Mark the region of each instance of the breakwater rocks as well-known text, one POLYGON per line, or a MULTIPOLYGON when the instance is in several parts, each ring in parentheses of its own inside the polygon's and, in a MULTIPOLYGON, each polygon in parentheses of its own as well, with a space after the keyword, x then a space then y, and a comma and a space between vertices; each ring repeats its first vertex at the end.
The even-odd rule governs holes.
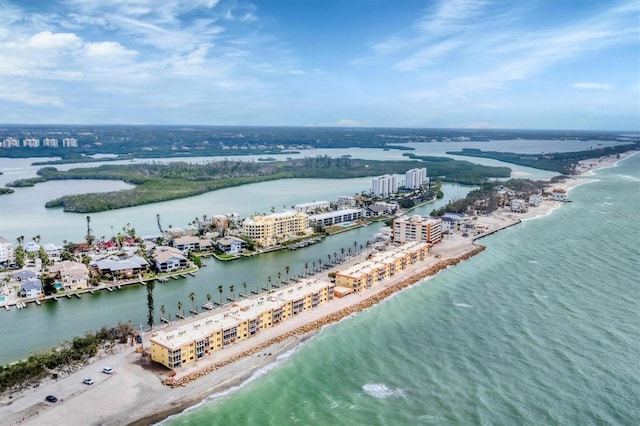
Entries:
POLYGON ((275 344, 281 343, 292 338, 296 338, 319 329, 327 325, 335 323, 348 316, 366 309, 377 304, 395 293, 425 278, 435 275, 441 270, 457 264, 483 251, 486 247, 479 245, 475 245, 467 252, 455 258, 443 259, 432 265, 423 269, 416 269, 416 273, 407 278, 389 285, 381 291, 346 308, 328 315, 318 320, 310 322, 255 346, 248 350, 210 365, 179 378, 169 377, 161 379, 162 384, 172 387, 184 386, 227 365, 231 364, 244 358, 260 353, 275 344))

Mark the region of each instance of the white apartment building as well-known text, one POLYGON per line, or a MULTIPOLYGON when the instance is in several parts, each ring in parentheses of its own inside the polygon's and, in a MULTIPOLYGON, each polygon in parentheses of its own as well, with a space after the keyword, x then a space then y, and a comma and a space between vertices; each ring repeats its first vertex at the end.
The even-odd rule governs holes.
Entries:
POLYGON ((398 184, 397 179, 395 175, 389 174, 377 177, 372 180, 372 195, 378 197, 388 197, 389 195, 397 193, 398 189, 398 184))
POLYGON ((410 189, 419 189, 427 180, 427 168, 416 168, 410 170, 405 173, 405 188, 410 189))
POLYGON ((283 241, 310 234, 311 230, 309 227, 309 216, 305 213, 293 211, 288 211, 262 216, 254 216, 243 221, 242 227, 244 233, 258 244, 262 246, 270 246, 275 245, 283 241))
POLYGON ((5 148, 19 147, 20 145, 20 143, 18 139, 11 137, 7 137, 9 138, 5 138, 2 142, 2 147, 5 148))
POLYGON ((36 148, 40 146, 40 140, 37 138, 27 138, 23 139, 23 147, 27 147, 36 148))
POLYGON ((322 213, 309 216, 309 223, 313 226, 319 224, 323 226, 328 226, 339 223, 351 222, 363 218, 364 214, 363 209, 342 209, 339 210, 322 213))
POLYGON ((47 147, 58 148, 58 139, 54 138, 44 138, 43 141, 43 147, 47 147))
POLYGON ((14 256, 14 252, 12 243, 4 238, 0 236, 0 265, 8 264, 13 260, 14 256))
POLYGON ((73 138, 64 138, 62 141, 62 146, 65 147, 71 147, 75 148, 78 146, 77 141, 77 139, 73 138))
POLYGON ((413 242, 411 241, 424 242, 434 244, 438 242, 442 239, 442 220, 416 215, 409 217, 407 216, 393 220, 393 242, 398 243, 413 242))

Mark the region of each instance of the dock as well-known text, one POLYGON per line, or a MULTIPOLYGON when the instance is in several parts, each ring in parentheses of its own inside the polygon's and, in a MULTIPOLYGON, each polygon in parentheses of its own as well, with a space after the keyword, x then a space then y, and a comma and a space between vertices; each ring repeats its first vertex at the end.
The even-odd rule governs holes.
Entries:
POLYGON ((240 292, 239 297, 243 298, 247 298, 248 297, 245 293, 241 293, 240 292))
POLYGON ((261 290, 268 291, 269 289, 265 287, 260 287, 263 289, 261 290))
POLYGON ((66 298, 71 299, 71 295, 67 293, 66 295, 65 293, 65 297, 68 297, 66 298))
POLYGON ((36 299, 35 298, 35 302, 39 307, 41 304, 40 300, 36 299))
POLYGON ((171 321, 163 317, 161 317, 160 320, 164 323, 169 324, 170 322, 171 321))
POLYGON ((58 301, 58 298, 54 295, 53 294, 52 298, 54 301, 58 301))
POLYGON ((168 282, 168 278, 166 277, 160 277, 156 278, 157 281, 161 283, 165 283, 168 282))
POLYGON ((193 277, 196 277, 195 273, 191 272, 188 272, 188 276, 189 275, 193 277))
POLYGON ((219 301, 213 301, 214 306, 222 306, 222 303, 219 301))
POLYGON ((206 303, 202 305, 202 308, 207 310, 211 310, 213 309, 213 305, 210 303, 206 303))
POLYGON ((171 278, 175 280, 178 280, 178 277, 176 275, 172 275, 171 278))
POLYGON ((233 298, 228 296, 227 299, 227 300, 231 302, 235 302, 237 300, 233 298))
POLYGON ((93 289, 89 289, 89 292, 92 294, 94 294, 94 290, 93 289))
POLYGON ((192 308, 191 310, 190 308, 190 312, 195 315, 198 315, 199 313, 198 311, 192 308))
POLYGON ((82 296, 78 293, 74 293, 75 296, 80 299, 81 297, 82 296))
POLYGON ((185 318, 182 314, 178 313, 176 313, 176 317, 180 318, 181 319, 185 319, 185 318))
POLYGON ((110 292, 114 291, 112 290, 114 289, 110 287, 106 287, 106 289, 110 292))
POLYGON ((185 278, 187 278, 187 274, 185 273, 181 274, 180 273, 180 277, 185 278))
POLYGON ((256 290, 251 290, 252 295, 253 294, 257 294, 256 295, 260 293, 256 290))

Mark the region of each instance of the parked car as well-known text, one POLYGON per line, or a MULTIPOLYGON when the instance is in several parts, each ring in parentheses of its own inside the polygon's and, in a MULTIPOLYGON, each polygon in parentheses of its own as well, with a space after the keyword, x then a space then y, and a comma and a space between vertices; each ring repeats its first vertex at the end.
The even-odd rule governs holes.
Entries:
POLYGON ((111 374, 109 375, 113 374, 113 369, 109 367, 104 367, 102 371, 106 374, 111 374))
POLYGON ((52 395, 49 395, 45 397, 45 400, 48 402, 53 403, 57 402, 57 398, 56 397, 52 395))
POLYGON ((83 378, 83 383, 89 385, 95 384, 94 383, 94 381, 90 378, 85 378, 84 380, 83 378))

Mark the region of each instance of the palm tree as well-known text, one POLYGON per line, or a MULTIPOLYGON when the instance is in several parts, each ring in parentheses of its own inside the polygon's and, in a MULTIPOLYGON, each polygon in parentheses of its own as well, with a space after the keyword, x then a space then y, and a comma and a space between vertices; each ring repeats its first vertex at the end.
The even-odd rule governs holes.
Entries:
POLYGON ((195 310, 195 306, 194 301, 196 297, 196 294, 193 292, 191 292, 188 297, 192 302, 192 309, 195 310))
POLYGON ((207 293, 205 297, 206 297, 207 303, 210 303, 211 299, 212 299, 212 295, 209 293, 207 293))
POLYGON ((222 303, 222 297, 223 289, 223 285, 219 285, 218 288, 218 289, 220 296, 220 303, 222 303))
POLYGON ((166 309, 165 305, 163 305, 165 304, 161 305, 160 310, 163 317, 164 317, 166 309))

